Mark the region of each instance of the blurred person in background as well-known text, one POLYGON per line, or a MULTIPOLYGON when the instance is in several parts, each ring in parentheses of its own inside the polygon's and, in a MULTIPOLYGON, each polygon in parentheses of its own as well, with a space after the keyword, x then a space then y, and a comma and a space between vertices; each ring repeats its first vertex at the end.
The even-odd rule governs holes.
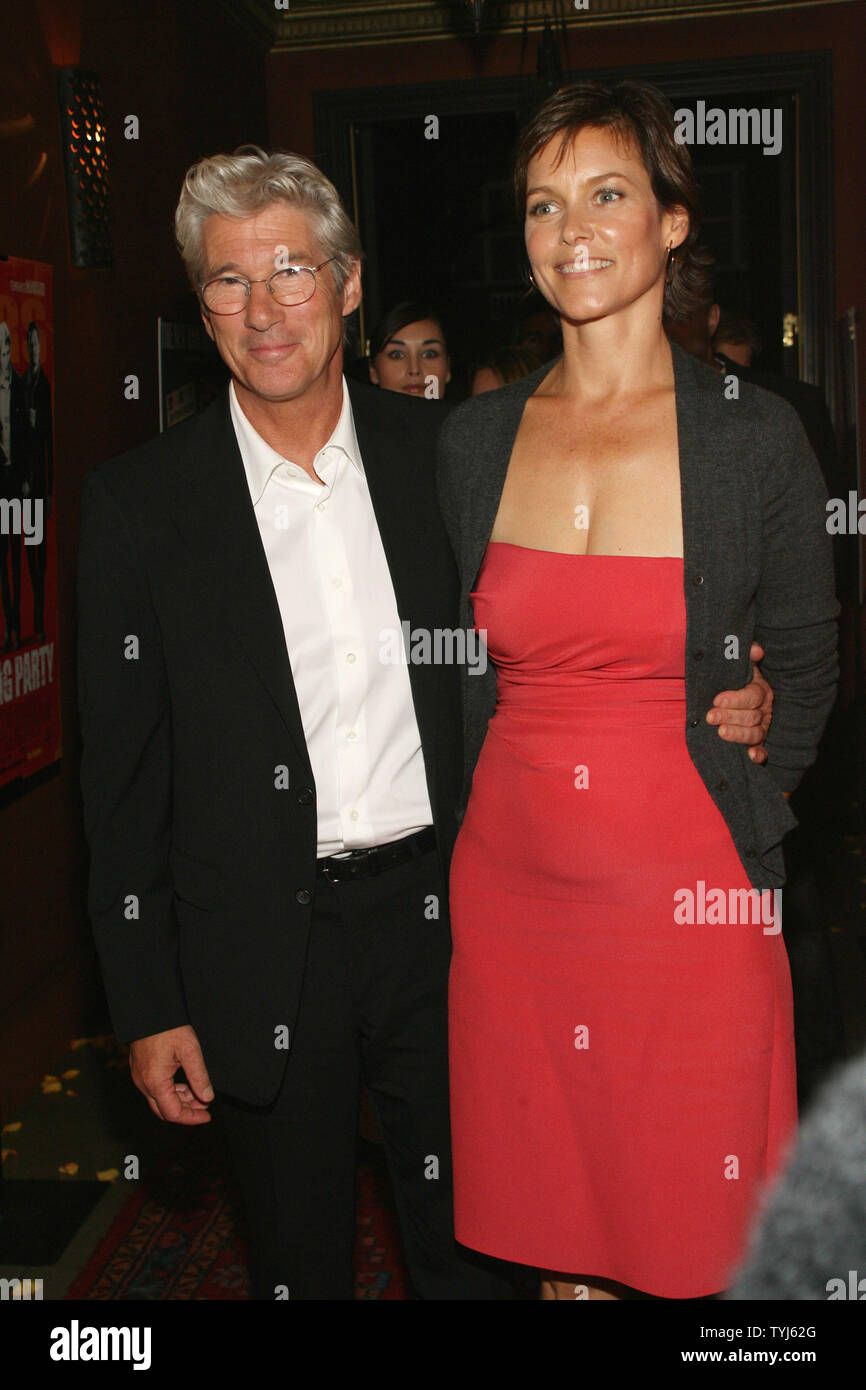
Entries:
POLYGON ((728 1297, 734 1300, 866 1300, 866 1057, 863 1053, 838 1069, 822 1087, 803 1122, 799 1137, 785 1170, 767 1194, 742 1270, 728 1297))
POLYGON ((717 323, 712 340, 713 350, 746 367, 751 366, 754 358, 760 355, 762 345, 759 331, 754 323, 744 316, 714 305, 713 309, 717 311, 717 323))
POLYGON ((562 334, 559 320, 542 296, 533 288, 521 305, 518 315, 514 333, 515 345, 526 348, 535 353, 541 363, 551 360, 562 352, 562 334))
POLYGON ((470 395, 474 396, 500 387, 528 375, 542 365, 541 359, 531 350, 525 347, 514 346, 501 348, 491 353, 472 370, 470 395))

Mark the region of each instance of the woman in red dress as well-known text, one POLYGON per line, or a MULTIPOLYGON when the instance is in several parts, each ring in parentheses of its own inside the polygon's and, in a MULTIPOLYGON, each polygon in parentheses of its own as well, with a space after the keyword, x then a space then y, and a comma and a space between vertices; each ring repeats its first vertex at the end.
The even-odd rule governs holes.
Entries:
POLYGON ((660 92, 639 82, 612 91, 582 83, 552 96, 520 138, 516 177, 534 283, 562 318, 564 355, 526 380, 458 406, 443 429, 439 485, 462 573, 467 616, 485 635, 498 686, 452 862, 450 1034, 456 1237, 486 1254, 539 1268, 546 1298, 621 1298, 630 1290, 673 1299, 716 1295, 730 1284, 761 1187, 779 1166, 797 1121, 791 987, 777 904, 767 889, 781 882, 779 843, 792 818, 784 800, 812 759, 834 692, 836 608, 819 470, 789 407, 755 388, 733 386, 668 342, 662 316, 691 313, 703 268, 697 236, 697 192, 687 149, 675 140, 673 113, 660 92), (742 746, 723 745, 695 715, 697 682, 744 660, 754 638, 766 649, 765 672, 777 696, 765 770, 751 764, 742 746), (471 551, 473 525, 486 541, 471 551))

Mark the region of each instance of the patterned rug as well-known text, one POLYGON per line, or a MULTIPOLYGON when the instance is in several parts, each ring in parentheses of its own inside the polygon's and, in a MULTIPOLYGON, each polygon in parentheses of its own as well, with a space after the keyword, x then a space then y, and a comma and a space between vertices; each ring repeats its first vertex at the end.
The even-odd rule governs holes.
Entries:
MULTIPOLYGON (((250 1297, 243 1241, 237 1225, 236 1197, 224 1173, 214 1163, 200 1170, 174 1160, 161 1176, 142 1183, 124 1206, 82 1273, 65 1295, 68 1300, 242 1300, 250 1297)), ((356 1295, 358 1299, 407 1299, 411 1297, 400 1251, 398 1229, 384 1160, 373 1151, 360 1163, 357 1178, 356 1295)))

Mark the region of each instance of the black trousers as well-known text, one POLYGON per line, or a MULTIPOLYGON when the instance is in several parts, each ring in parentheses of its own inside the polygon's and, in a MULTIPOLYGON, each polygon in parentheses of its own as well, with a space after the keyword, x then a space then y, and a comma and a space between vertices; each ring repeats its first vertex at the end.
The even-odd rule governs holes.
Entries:
POLYGON ((371 1093, 394 1187, 409 1274, 418 1298, 468 1300, 514 1297, 510 1269, 456 1245, 453 1233, 447 1061, 447 984, 450 944, 446 891, 435 850, 369 878, 335 885, 318 878, 300 1009, 281 1090, 272 1105, 259 1109, 218 1094, 212 1111, 222 1123, 246 1207, 254 1298, 351 1300, 354 1286, 352 1263, 355 1229, 355 1176, 359 1094, 362 1081, 371 1093))

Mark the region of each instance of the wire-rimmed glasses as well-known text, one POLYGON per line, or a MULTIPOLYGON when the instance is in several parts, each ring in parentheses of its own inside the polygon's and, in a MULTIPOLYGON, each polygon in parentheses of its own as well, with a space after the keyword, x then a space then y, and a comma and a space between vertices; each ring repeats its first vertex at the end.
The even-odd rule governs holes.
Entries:
POLYGON ((219 275, 199 286, 199 291, 203 305, 211 314, 234 314, 244 309, 250 297, 252 284, 264 283, 277 302, 286 306, 295 306, 307 302, 315 292, 317 272, 336 258, 332 257, 313 267, 291 265, 275 270, 267 279, 251 280, 241 275, 219 275))

